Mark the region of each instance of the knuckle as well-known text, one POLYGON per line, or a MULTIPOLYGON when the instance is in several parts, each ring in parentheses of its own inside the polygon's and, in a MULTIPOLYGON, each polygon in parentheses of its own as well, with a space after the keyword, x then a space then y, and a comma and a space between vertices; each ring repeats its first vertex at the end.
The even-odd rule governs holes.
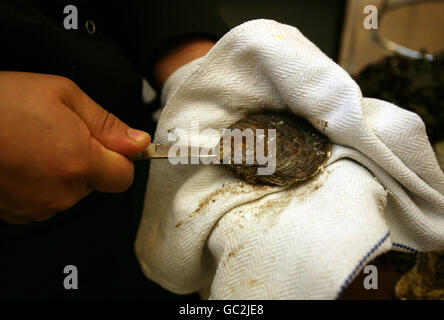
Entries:
POLYGON ((54 76, 57 83, 57 85, 60 90, 65 93, 73 93, 78 92, 79 88, 75 83, 75 82, 68 78, 61 76, 54 76))

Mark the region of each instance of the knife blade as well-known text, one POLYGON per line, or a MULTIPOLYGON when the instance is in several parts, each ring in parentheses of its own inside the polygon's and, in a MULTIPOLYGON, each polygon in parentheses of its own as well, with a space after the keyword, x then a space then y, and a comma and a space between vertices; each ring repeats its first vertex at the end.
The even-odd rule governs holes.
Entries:
MULTIPOLYGON (((137 160, 160 159, 169 159, 169 153, 171 146, 168 146, 155 143, 151 143, 144 151, 128 157, 131 160, 137 160)), ((188 147, 188 152, 186 158, 196 157, 201 158, 213 158, 217 156, 209 153, 210 152, 205 152, 206 154, 202 154, 202 150, 205 149, 201 147, 188 147)), ((172 155, 173 158, 185 158, 180 156, 180 152, 176 152, 178 153, 172 155)), ((205 148, 207 151, 210 148, 205 148)))

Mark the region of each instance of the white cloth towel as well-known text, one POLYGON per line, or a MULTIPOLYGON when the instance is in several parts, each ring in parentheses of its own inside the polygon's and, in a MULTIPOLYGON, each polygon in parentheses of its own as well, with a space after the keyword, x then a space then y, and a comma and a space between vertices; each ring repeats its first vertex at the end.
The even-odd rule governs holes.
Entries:
POLYGON ((252 186, 235 178, 218 165, 172 165, 166 160, 152 161, 143 214, 136 242, 136 252, 144 272, 151 279, 175 293, 206 292, 211 299, 331 299, 337 297, 369 260, 393 248, 410 251, 444 250, 444 178, 427 137, 424 125, 419 116, 387 102, 362 97, 359 87, 343 69, 327 57, 295 28, 269 20, 253 20, 232 29, 202 58, 178 72, 184 75, 165 95, 167 102, 155 134, 155 142, 167 144, 169 131, 181 127, 191 134, 191 120, 199 120, 200 131, 209 128, 219 129, 227 128, 246 113, 260 109, 281 109, 287 107, 296 114, 306 118, 334 142, 332 156, 323 172, 301 186, 287 188, 252 186))

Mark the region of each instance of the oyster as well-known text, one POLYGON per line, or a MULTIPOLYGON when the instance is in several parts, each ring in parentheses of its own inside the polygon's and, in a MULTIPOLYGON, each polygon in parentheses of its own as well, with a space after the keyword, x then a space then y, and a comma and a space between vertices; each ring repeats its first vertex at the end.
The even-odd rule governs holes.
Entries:
MULTIPOLYGON (((315 128, 305 119, 290 113, 284 112, 273 112, 269 111, 250 115, 234 123, 229 129, 238 129, 242 131, 246 129, 252 129, 256 147, 257 129, 264 129, 264 155, 268 155, 268 129, 275 129, 275 166, 274 173, 266 175, 259 175, 257 168, 267 166, 257 161, 257 157, 254 157, 254 163, 249 164, 246 160, 246 138, 242 140, 242 150, 244 153, 242 156, 242 163, 236 164, 234 160, 235 149, 234 143, 230 142, 230 163, 224 166, 236 176, 252 184, 265 184, 283 186, 289 185, 306 180, 316 175, 323 167, 330 156, 331 152, 331 143, 329 139, 315 128)), ((226 157, 228 153, 224 153, 224 145, 222 137, 220 141, 221 155, 226 157)))
POLYGON ((411 300, 444 300, 444 251, 441 252, 419 253, 417 263, 414 268, 404 275, 401 278, 396 285, 395 290, 396 294, 400 299, 411 300))

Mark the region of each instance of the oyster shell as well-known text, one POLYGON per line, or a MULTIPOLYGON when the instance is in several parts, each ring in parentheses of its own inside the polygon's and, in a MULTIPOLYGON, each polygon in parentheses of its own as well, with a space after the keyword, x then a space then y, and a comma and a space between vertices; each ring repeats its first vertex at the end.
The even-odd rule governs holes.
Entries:
MULTIPOLYGON (((238 129, 242 131, 249 128, 253 131, 256 145, 256 129, 264 129, 265 140, 264 145, 264 156, 268 154, 268 129, 275 129, 276 145, 275 170, 273 174, 265 175, 258 175, 257 167, 265 167, 266 165, 258 163, 255 156, 253 164, 247 164, 245 154, 243 155, 241 164, 234 164, 234 143, 230 143, 231 148, 230 163, 224 166, 236 176, 252 184, 266 184, 283 186, 306 180, 316 175, 323 167, 330 156, 331 152, 331 143, 329 139, 315 128, 305 119, 290 113, 284 112, 273 112, 269 111, 250 115, 234 123, 229 129, 238 129)), ((221 153, 225 158, 227 155, 223 149, 223 139, 221 138, 220 143, 221 153)), ((246 147, 246 139, 242 139, 243 152, 245 153, 246 147)))

